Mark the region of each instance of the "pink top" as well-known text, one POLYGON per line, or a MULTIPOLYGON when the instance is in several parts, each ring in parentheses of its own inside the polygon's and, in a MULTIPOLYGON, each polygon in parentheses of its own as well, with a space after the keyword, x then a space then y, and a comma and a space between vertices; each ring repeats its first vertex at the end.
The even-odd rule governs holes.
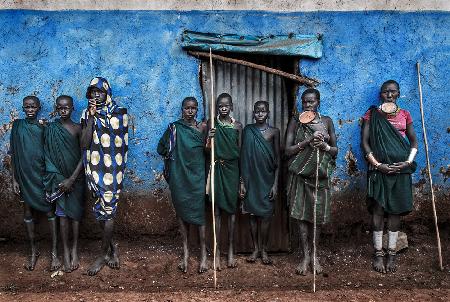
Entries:
MULTIPOLYGON (((378 109, 379 112, 386 116, 387 120, 398 130, 403 137, 407 136, 406 135, 406 127, 407 125, 412 123, 413 121, 409 111, 402 109, 401 108, 397 115, 393 116, 394 115, 387 115, 383 113, 382 113, 380 109, 378 109)), ((371 116, 370 112, 370 108, 365 114, 362 118, 366 121, 369 121, 371 116)))

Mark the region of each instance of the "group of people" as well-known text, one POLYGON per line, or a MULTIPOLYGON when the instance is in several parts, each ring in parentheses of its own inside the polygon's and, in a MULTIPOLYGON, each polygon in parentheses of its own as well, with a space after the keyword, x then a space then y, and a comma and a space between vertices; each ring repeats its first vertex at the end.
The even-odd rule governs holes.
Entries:
MULTIPOLYGON (((320 232, 320 226, 330 221, 331 206, 330 199, 331 179, 338 151, 334 127, 331 117, 320 115, 320 91, 310 88, 301 93, 302 112, 294 114, 287 127, 284 154, 280 152, 280 130, 269 125, 269 102, 260 100, 254 104, 253 115, 255 123, 244 126, 232 117, 233 101, 228 93, 221 93, 216 100, 217 116, 213 116, 214 122, 197 122, 198 101, 192 97, 185 98, 182 103, 182 117, 168 126, 158 145, 158 153, 164 157, 164 175, 169 185, 172 200, 178 219, 183 242, 183 256, 178 268, 187 273, 189 256, 188 237, 190 224, 198 226, 201 254, 198 272, 207 271, 205 239, 205 203, 211 199, 210 184, 214 180, 215 227, 220 238, 222 215, 228 215, 228 243, 227 266, 233 269, 237 264, 234 255, 234 236, 235 214, 239 211, 249 215, 250 224, 249 229, 253 243, 253 251, 246 261, 254 264, 259 257, 264 265, 273 263, 267 253, 270 224, 277 195, 282 156, 286 161, 288 176, 286 190, 290 217, 299 221, 299 234, 303 257, 295 271, 302 276, 314 269, 316 273, 322 273, 322 268, 312 248, 315 234, 318 239, 320 232), (214 179, 210 175, 211 141, 214 137, 214 179)), ((371 106, 363 117, 362 146, 369 164, 367 201, 368 209, 372 215, 374 251, 373 270, 382 273, 396 271, 395 257, 400 217, 412 211, 412 185, 411 176, 416 167, 414 160, 417 150, 417 142, 410 113, 396 105, 401 90, 397 81, 389 80, 382 84, 380 92, 381 106, 371 106), (388 243, 386 264, 382 243, 385 215, 388 219, 388 243)), ((220 270, 220 248, 218 243, 216 253, 216 268, 220 270)))
MULTIPOLYGON (((198 272, 202 273, 208 270, 205 227, 205 206, 212 198, 211 185, 214 181, 215 229, 220 238, 223 215, 227 216, 228 240, 227 267, 236 268, 234 237, 235 216, 238 211, 249 215, 249 229, 253 242, 253 250, 246 260, 251 264, 260 259, 263 264, 272 264, 268 249, 270 224, 279 191, 279 175, 283 157, 288 170, 286 189, 290 217, 299 221, 299 235, 303 256, 295 272, 304 275, 315 268, 315 273, 321 273, 322 269, 312 248, 315 234, 320 235, 320 226, 330 221, 331 205, 330 201, 331 179, 338 151, 332 118, 320 114, 320 91, 309 87, 301 95, 302 112, 295 113, 289 122, 282 155, 280 141, 280 130, 269 125, 269 103, 264 100, 255 101, 253 111, 254 123, 244 126, 233 117, 233 99, 228 93, 221 93, 216 100, 217 116, 206 122, 197 121, 198 103, 194 97, 187 97, 181 102, 182 117, 168 125, 158 144, 157 151, 164 159, 164 176, 169 185, 183 243, 183 255, 178 267, 183 272, 188 272, 190 225, 198 226, 200 257, 198 272), (211 152, 214 147, 214 180, 211 175, 211 152)), ((82 216, 84 183, 96 199, 93 210, 103 230, 102 253, 88 269, 88 275, 95 275, 106 265, 112 268, 119 268, 118 248, 113 239, 114 219, 122 186, 128 146, 128 119, 126 109, 117 106, 113 100, 110 86, 106 79, 97 77, 92 80, 87 90, 88 108, 82 113, 81 126, 70 119, 73 108, 72 98, 64 95, 57 98, 55 107, 60 118, 48 124, 41 123, 36 119, 40 106, 39 99, 34 96, 25 97, 22 103, 26 118, 14 121, 11 136, 11 149, 14 190, 24 202, 24 219, 31 244, 31 255, 26 268, 33 271, 39 254, 34 241, 33 211, 47 212, 53 240, 51 270, 61 267, 57 253, 56 215, 60 218, 61 235, 64 247, 63 269, 69 272, 79 267, 77 244, 79 222, 82 216), (68 241, 70 220, 73 228, 73 247, 69 250, 68 241)), ((373 269, 382 273, 396 271, 395 256, 400 217, 412 211, 412 186, 411 175, 416 167, 414 160, 417 150, 417 142, 410 113, 395 104, 401 92, 397 81, 389 80, 382 84, 380 92, 381 105, 370 107, 363 117, 362 146, 368 162, 367 206, 372 215, 374 252, 373 269), (382 243, 385 216, 388 220, 388 244, 386 261, 382 243)), ((220 259, 222 247, 217 243, 215 268, 221 270, 220 259)))
POLYGON ((98 76, 91 80, 86 92, 88 106, 83 112, 80 123, 75 122, 70 118, 74 108, 72 96, 62 95, 56 99, 54 114, 60 117, 49 123, 36 117, 42 106, 37 96, 26 96, 23 100, 23 110, 26 118, 13 121, 10 143, 13 189, 23 203, 25 224, 31 247, 31 253, 25 268, 30 271, 34 269, 40 254, 35 243, 35 221, 39 212, 45 213, 49 222, 52 238, 52 246, 50 271, 61 269, 67 273, 79 268, 78 245, 79 223, 83 216, 86 184, 95 199, 93 210, 103 230, 102 247, 101 254, 88 269, 88 275, 95 275, 106 265, 112 268, 120 267, 117 246, 113 240, 113 229, 118 200, 122 187, 128 148, 128 118, 126 109, 118 106, 112 98, 112 91, 107 80, 98 76), (59 217, 61 235, 64 251, 62 265, 57 254, 57 217, 59 217), (72 245, 69 249, 69 239, 70 225, 72 225, 72 245))

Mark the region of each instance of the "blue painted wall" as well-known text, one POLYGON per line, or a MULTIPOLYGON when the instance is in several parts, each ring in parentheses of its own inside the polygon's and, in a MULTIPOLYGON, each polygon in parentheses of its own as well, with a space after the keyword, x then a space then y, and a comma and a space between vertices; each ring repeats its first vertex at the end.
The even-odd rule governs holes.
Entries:
MULTIPOLYGON (((348 161, 343 158, 350 148, 356 157, 358 170, 363 171, 365 167, 359 146, 359 118, 371 104, 378 104, 379 85, 386 79, 397 79, 401 86, 400 106, 411 111, 420 142, 422 137, 415 63, 421 61, 424 98, 434 180, 440 187, 449 188, 440 170, 448 171, 449 126, 450 72, 450 13, 438 12, 405 13, 380 11, 358 12, 276 13, 244 11, 232 12, 120 11, 72 11, 56 12, 34 11, 0 11, 0 125, 0 154, 3 158, 8 148, 10 113, 22 115, 20 111, 22 97, 35 93, 43 102, 42 118, 47 116, 56 97, 61 94, 71 94, 76 101, 76 120, 85 104, 85 90, 91 78, 100 75, 109 79, 115 98, 119 104, 127 107, 134 118, 134 131, 130 130, 129 174, 125 184, 130 191, 147 191, 159 188, 163 183, 155 180, 155 175, 161 171, 162 163, 155 150, 159 137, 168 123, 180 116, 180 101, 190 95, 202 100, 198 77, 198 61, 180 49, 180 36, 183 30, 260 35, 294 33, 307 34, 322 33, 324 37, 324 57, 318 60, 301 60, 302 74, 320 79, 323 83, 319 86, 322 96, 321 112, 332 117, 335 123, 340 151, 336 176, 341 187, 356 188, 364 184, 363 177, 350 176, 347 172, 348 161)), ((425 168, 425 156, 421 142, 418 157, 419 169, 425 168)), ((424 176, 416 172, 415 182, 424 176)))

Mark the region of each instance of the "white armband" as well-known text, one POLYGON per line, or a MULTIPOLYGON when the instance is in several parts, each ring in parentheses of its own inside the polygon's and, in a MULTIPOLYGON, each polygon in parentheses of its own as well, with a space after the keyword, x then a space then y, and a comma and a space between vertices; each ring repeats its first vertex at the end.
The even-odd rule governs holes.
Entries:
POLYGON ((410 165, 413 162, 416 155, 418 151, 417 148, 411 148, 410 151, 410 153, 407 160, 405 161, 408 162, 410 165))

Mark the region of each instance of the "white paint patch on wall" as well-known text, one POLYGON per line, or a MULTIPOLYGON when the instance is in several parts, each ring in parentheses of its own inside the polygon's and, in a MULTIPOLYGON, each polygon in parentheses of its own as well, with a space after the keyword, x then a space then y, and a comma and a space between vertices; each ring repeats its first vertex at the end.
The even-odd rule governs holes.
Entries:
POLYGON ((125 1, 107 0, 0 0, 0 9, 19 9, 42 10, 56 11, 63 10, 178 10, 182 11, 199 10, 252 10, 282 12, 333 11, 359 11, 382 10, 405 11, 450 11, 450 0, 208 0, 192 0, 188 1, 178 0, 151 1, 139 0, 129 0, 125 1))

